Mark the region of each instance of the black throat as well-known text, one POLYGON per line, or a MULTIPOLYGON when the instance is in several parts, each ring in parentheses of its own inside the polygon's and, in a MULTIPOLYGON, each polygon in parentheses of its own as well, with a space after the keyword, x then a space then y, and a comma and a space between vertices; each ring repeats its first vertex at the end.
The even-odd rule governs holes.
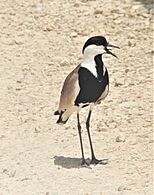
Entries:
POLYGON ((104 64, 102 60, 102 54, 98 54, 100 55, 95 56, 94 61, 95 59, 97 73, 98 77, 98 80, 101 80, 103 76, 104 72, 103 70, 104 64))

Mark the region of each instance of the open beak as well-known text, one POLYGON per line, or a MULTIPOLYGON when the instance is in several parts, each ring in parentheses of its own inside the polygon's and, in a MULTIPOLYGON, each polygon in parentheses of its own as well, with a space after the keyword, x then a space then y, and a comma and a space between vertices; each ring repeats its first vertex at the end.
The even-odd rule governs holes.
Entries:
POLYGON ((105 49, 107 54, 111 54, 113 56, 117 58, 117 57, 113 52, 112 54, 111 49, 107 48, 107 47, 111 47, 115 48, 120 49, 119 47, 108 43, 108 45, 107 45, 106 49, 105 49))

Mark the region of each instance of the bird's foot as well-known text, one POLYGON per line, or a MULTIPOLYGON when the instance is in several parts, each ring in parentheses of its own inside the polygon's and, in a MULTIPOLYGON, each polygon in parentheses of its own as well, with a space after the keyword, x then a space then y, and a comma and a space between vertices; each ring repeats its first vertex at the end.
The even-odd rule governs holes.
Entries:
POLYGON ((91 160, 90 164, 95 165, 99 164, 104 165, 108 164, 108 159, 99 160, 95 158, 91 158, 93 159, 91 160))
POLYGON ((89 168, 90 166, 89 165, 91 164, 87 163, 85 159, 82 159, 81 165, 82 167, 86 167, 89 168))

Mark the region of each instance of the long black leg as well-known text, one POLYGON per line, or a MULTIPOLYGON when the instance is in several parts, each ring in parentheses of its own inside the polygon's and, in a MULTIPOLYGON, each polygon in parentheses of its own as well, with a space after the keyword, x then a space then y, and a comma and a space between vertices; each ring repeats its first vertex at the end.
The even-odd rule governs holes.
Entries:
POLYGON ((77 113, 77 123, 79 135, 81 148, 82 157, 82 161, 81 165, 88 165, 89 167, 89 165, 86 161, 84 155, 83 146, 81 132, 81 127, 79 117, 79 113, 77 113))
POLYGON ((92 156, 90 164, 100 164, 98 163, 103 164, 104 164, 102 160, 100 160, 96 159, 94 152, 93 145, 92 147, 92 142, 90 132, 90 119, 92 111, 90 109, 86 123, 86 126, 88 134, 90 144, 91 152, 91 158, 92 156))
POLYGON ((95 157, 93 148, 92 143, 90 132, 90 119, 92 111, 90 109, 86 123, 86 126, 88 134, 90 144, 91 152, 92 159, 96 158, 95 157))

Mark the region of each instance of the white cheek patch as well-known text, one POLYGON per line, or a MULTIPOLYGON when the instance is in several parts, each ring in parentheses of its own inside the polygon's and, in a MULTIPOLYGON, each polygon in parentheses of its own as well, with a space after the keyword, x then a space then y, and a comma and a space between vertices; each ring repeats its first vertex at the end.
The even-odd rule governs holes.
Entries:
MULTIPOLYGON (((94 59, 95 57, 96 56, 100 54, 106 53, 106 52, 103 46, 101 45, 91 45, 87 47, 87 49, 86 47, 84 51, 83 62, 81 63, 81 67, 83 67, 87 69, 97 78, 98 74, 97 73, 96 64, 94 59)), ((103 75, 105 74, 106 70, 105 65, 103 68, 103 75)))

